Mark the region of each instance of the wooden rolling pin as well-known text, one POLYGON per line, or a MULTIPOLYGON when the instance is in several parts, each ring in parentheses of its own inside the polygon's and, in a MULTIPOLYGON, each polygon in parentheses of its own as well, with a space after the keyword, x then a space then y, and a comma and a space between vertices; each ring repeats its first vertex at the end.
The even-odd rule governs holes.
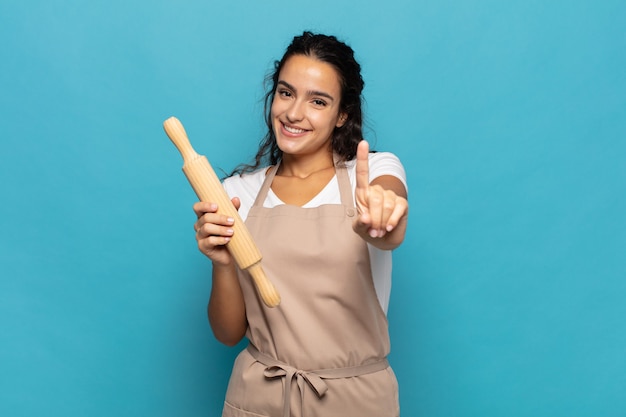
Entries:
POLYGON ((191 145, 183 126, 177 118, 171 117, 165 121, 163 125, 166 133, 182 155, 184 164, 182 169, 195 192, 201 201, 216 203, 218 207, 218 213, 227 215, 235 220, 233 227, 234 233, 231 239, 226 246, 240 268, 249 272, 264 303, 269 307, 276 307, 280 302, 280 297, 274 286, 268 279, 261 265, 262 257, 249 232, 219 180, 206 157, 197 154, 191 145))

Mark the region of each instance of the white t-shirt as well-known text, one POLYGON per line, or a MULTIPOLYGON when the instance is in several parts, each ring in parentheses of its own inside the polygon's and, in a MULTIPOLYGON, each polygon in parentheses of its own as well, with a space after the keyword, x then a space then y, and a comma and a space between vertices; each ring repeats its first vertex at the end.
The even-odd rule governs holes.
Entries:
MULTIPOLYGON (((267 167, 252 172, 233 176, 224 180, 223 185, 230 198, 239 197, 241 205, 238 211, 244 222, 265 179, 265 174, 267 167)), ((387 312, 391 288, 392 257, 390 251, 385 251, 368 244, 372 272, 377 295, 383 311, 387 312)), ((369 171, 370 181, 384 175, 390 175, 398 177, 407 189, 406 176, 404 168, 399 160, 394 154, 386 152, 369 153, 369 171)), ((326 204, 341 204, 338 183, 335 175, 321 192, 303 206, 303 208, 311 208, 326 204)), ((263 206, 269 208, 285 204, 274 193, 270 188, 263 206)), ((356 187, 355 174, 356 160, 346 162, 347 170, 352 189, 353 197, 356 187)))

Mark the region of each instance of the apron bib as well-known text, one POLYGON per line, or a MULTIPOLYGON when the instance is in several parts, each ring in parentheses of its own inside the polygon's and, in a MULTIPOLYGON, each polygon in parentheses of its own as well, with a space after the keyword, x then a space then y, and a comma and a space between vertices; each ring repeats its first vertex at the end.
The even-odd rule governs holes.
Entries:
POLYGON ((386 359, 390 349, 386 317, 379 303, 373 282, 367 245, 351 228, 356 211, 346 167, 336 163, 336 173, 342 204, 327 204, 312 209, 284 204, 273 208, 262 207, 278 167, 271 168, 245 222, 264 257, 262 263, 264 270, 281 295, 281 305, 269 309, 260 301, 251 278, 245 271, 240 271, 239 278, 245 300, 250 346, 240 353, 235 363, 227 391, 223 417, 397 417, 399 413, 397 381, 386 359))

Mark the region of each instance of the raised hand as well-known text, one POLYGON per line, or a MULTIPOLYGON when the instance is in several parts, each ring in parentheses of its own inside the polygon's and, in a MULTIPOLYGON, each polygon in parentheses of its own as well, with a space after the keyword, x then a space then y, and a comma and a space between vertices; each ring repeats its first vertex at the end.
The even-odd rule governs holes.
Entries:
MULTIPOLYGON (((363 140, 358 144, 356 159, 356 182, 355 199, 358 212, 358 216, 353 225, 353 229, 362 236, 368 236, 372 239, 382 238, 391 233, 401 224, 405 226, 405 222, 408 212, 408 204, 404 187, 400 180, 392 176, 383 176, 375 179, 371 184, 369 178, 369 144, 363 140)), ((402 227, 400 239, 397 243, 402 241, 406 228, 402 227)))

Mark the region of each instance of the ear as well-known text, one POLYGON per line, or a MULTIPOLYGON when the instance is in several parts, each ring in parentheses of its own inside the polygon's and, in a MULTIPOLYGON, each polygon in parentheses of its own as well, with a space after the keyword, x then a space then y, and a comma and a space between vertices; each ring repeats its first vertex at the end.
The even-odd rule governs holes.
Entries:
POLYGON ((348 116, 347 113, 342 112, 338 114, 340 115, 339 116, 337 120, 336 127, 339 128, 343 126, 346 122, 348 120, 348 116))

